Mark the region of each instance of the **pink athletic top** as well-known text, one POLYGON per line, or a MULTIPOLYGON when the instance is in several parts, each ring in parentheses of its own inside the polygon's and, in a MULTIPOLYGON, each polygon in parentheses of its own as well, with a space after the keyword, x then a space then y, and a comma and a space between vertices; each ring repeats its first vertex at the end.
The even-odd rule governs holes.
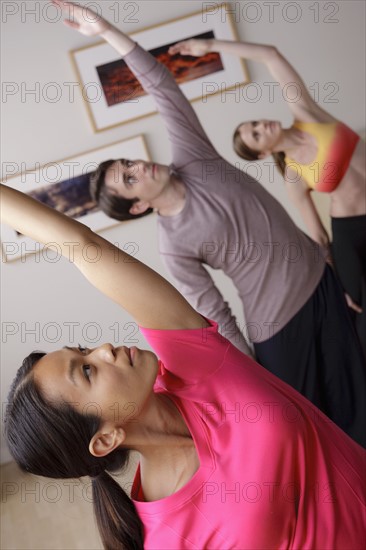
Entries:
POLYGON ((365 464, 366 452, 301 395, 243 354, 217 332, 217 323, 207 329, 189 330, 142 330, 149 343, 161 358, 155 391, 167 393, 181 412, 191 432, 200 461, 200 467, 188 483, 175 493, 158 501, 144 502, 138 469, 131 496, 145 528, 145 549, 195 549, 240 549, 353 550, 365 548, 365 499, 362 494, 365 486, 365 464))

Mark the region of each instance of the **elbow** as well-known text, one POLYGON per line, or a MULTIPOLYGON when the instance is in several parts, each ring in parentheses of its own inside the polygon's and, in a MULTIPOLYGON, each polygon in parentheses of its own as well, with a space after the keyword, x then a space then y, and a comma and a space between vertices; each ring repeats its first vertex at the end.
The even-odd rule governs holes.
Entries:
POLYGON ((273 66, 277 65, 280 60, 283 59, 282 55, 276 47, 272 45, 266 45, 268 46, 264 46, 264 50, 262 54, 263 58, 266 64, 269 69, 273 66))
POLYGON ((101 254, 101 238, 97 235, 88 227, 80 223, 77 228, 77 231, 74 233, 73 238, 67 245, 66 255, 71 262, 78 264, 83 261, 89 256, 97 256, 101 254))
POLYGON ((268 46, 268 57, 269 59, 274 61, 277 60, 284 58, 283 57, 280 51, 275 46, 271 45, 272 46, 268 46))
POLYGON ((302 211, 305 205, 308 203, 309 199, 311 200, 310 194, 305 190, 305 191, 300 190, 302 191, 299 192, 289 193, 289 198, 292 204, 300 211, 302 211))
POLYGON ((329 237, 326 231, 323 227, 320 227, 315 233, 313 238, 321 247, 325 249, 329 247, 330 243, 329 237))

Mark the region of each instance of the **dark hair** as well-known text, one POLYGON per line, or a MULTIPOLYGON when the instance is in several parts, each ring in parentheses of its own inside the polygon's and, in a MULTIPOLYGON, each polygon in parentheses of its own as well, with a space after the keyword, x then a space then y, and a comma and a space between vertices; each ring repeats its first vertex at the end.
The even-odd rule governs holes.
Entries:
POLYGON ((133 204, 139 200, 138 198, 128 199, 110 194, 105 184, 105 176, 107 171, 116 160, 111 159, 103 162, 98 166, 97 170, 90 175, 89 191, 94 201, 97 202, 103 212, 110 217, 120 221, 124 221, 139 218, 148 215, 154 211, 151 207, 141 214, 132 215, 129 211, 133 204))
MULTIPOLYGON (((233 146, 235 151, 238 156, 246 160, 252 161, 259 160, 259 152, 255 151, 248 147, 242 139, 240 133, 239 129, 242 123, 234 130, 233 141, 233 146)), ((285 156, 284 152, 273 152, 272 155, 275 161, 277 167, 284 178, 285 176, 286 165, 285 160, 285 156)))
POLYGON ((100 420, 96 415, 79 413, 66 402, 57 404, 48 401, 36 385, 33 374, 33 367, 45 354, 36 351, 27 357, 18 371, 9 393, 8 402, 5 417, 5 433, 10 451, 21 469, 37 475, 53 478, 76 478, 88 475, 92 480, 94 511, 104 547, 108 550, 129 550, 134 549, 143 550, 143 527, 132 501, 120 486, 106 471, 116 472, 127 465, 130 451, 123 449, 117 449, 103 457, 95 457, 89 451, 89 442, 99 428, 100 420))

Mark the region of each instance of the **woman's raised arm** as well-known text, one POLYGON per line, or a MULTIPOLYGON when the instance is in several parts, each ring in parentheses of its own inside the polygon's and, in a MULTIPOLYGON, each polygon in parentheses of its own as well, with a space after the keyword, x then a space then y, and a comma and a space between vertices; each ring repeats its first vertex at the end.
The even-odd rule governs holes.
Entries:
POLYGON ((64 257, 75 264, 89 282, 122 307, 143 327, 161 329, 183 329, 200 328, 208 325, 203 318, 194 310, 175 288, 156 272, 91 231, 88 227, 68 217, 22 193, 5 185, 1 185, 1 220, 20 232, 43 244, 50 242, 57 243, 64 257))
POLYGON ((306 115, 313 114, 326 121, 332 117, 318 106, 309 93, 301 77, 285 57, 273 45, 266 45, 243 42, 227 41, 212 39, 191 39, 176 44, 170 48, 169 53, 174 54, 190 55, 199 57, 213 51, 235 55, 250 60, 264 63, 275 80, 279 83, 282 88, 290 84, 294 84, 297 89, 298 101, 288 101, 289 107, 296 119, 302 120, 306 115))

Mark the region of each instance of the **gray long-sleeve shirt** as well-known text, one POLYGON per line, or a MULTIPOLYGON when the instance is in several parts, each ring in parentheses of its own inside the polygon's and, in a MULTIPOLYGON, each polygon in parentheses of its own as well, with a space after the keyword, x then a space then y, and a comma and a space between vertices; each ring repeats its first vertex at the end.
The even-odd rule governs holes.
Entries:
POLYGON ((298 229, 279 202, 253 178, 230 164, 217 153, 203 129, 191 105, 168 70, 146 51, 137 46, 124 59, 144 88, 154 99, 167 127, 172 148, 173 162, 171 168, 184 184, 186 188, 185 206, 179 214, 171 217, 159 216, 159 251, 168 269, 174 277, 181 292, 200 313, 218 322, 221 332, 241 350, 247 353, 247 345, 231 311, 205 267, 207 265, 215 269, 222 269, 233 281, 242 302, 246 321, 246 331, 253 342, 265 341, 282 329, 301 308, 314 291, 324 271, 325 260, 319 246, 298 229))

